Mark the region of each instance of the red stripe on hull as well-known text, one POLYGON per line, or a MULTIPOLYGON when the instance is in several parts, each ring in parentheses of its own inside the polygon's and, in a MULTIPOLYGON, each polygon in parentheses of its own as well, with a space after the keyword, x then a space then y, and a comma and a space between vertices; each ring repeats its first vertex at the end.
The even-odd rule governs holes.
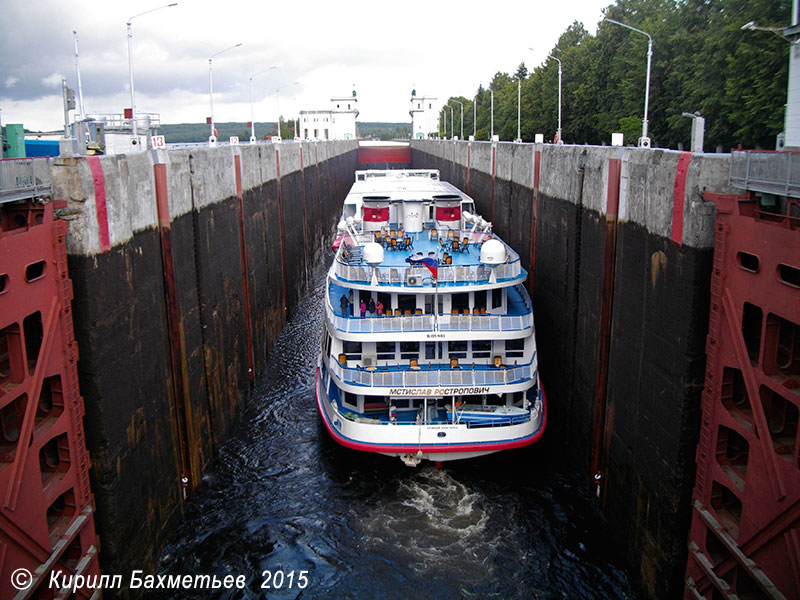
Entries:
POLYGON ((421 451, 430 454, 440 454, 470 452, 493 452, 523 447, 533 444, 541 439, 546 426, 546 403, 544 399, 544 393, 542 389, 543 403, 542 421, 537 432, 529 437, 504 442, 469 444, 456 444, 445 446, 417 445, 389 445, 371 444, 353 441, 343 436, 334 429, 325 416, 325 412, 319 392, 319 367, 316 368, 315 393, 322 420, 327 430, 336 442, 345 447, 357 450, 376 453, 390 453, 407 454, 411 452, 421 451))

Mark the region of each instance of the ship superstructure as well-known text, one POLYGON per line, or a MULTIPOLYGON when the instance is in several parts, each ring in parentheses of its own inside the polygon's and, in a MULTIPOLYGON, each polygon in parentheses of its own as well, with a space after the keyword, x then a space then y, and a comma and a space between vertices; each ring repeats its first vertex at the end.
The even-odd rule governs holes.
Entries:
POLYGON ((336 441, 350 448, 399 456, 412 466, 424 459, 439 461, 467 458, 531 444, 539 439, 545 427, 545 398, 539 382, 532 304, 523 284, 527 277, 518 254, 491 231, 491 224, 475 214, 473 199, 448 183, 441 181, 437 170, 356 171, 356 180, 344 203, 333 263, 327 275, 323 340, 317 375, 317 399, 323 422, 336 441))

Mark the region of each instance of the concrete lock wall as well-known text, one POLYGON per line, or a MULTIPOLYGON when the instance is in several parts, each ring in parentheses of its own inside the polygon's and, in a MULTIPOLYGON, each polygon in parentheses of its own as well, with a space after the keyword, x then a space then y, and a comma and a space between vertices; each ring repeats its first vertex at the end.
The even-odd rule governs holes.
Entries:
POLYGON ((74 324, 80 352, 79 377, 86 407, 85 419, 98 531, 102 542, 101 567, 110 574, 152 568, 171 528, 182 514, 183 496, 193 488, 229 430, 286 317, 293 310, 316 265, 322 264, 344 196, 352 183, 357 157, 357 142, 327 142, 168 150, 126 155, 55 159, 52 168, 55 199, 68 201, 60 216, 70 221, 67 245, 69 268, 74 287, 74 324))
POLYGON ((530 275, 543 387, 547 393, 549 414, 544 450, 555 460, 566 456, 567 468, 579 468, 599 498, 640 593, 647 598, 680 598, 683 584, 704 371, 714 219, 713 204, 702 201, 702 190, 728 192, 729 157, 657 150, 477 142, 412 141, 412 167, 440 169, 442 176, 475 198, 479 214, 493 221, 494 230, 518 250, 530 275))

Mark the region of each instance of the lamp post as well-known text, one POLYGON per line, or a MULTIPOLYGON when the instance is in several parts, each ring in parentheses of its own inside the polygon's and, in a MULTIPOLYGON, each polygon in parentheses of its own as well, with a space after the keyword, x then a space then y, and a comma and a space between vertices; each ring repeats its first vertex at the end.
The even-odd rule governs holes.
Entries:
POLYGON ((462 141, 464 137, 463 128, 463 116, 464 104, 456 100, 451 100, 454 102, 459 104, 461 109, 461 113, 460 134, 460 138, 462 141))
POLYGON ((272 66, 268 68, 253 74, 249 78, 249 84, 251 111, 251 130, 250 143, 255 143, 256 141, 254 125, 254 118, 253 95, 253 80, 256 76, 277 68, 277 66, 272 66))
POLYGON ((561 60, 556 57, 551 55, 550 57, 557 61, 559 66, 558 75, 559 86, 558 87, 558 117, 557 140, 557 144, 563 144, 562 135, 561 108, 562 90, 562 64, 561 60))
POLYGON ((476 137, 477 131, 477 106, 478 94, 476 94, 476 95, 473 102, 473 138, 476 137))
POLYGON ((521 78, 518 78, 518 119, 517 136, 515 142, 519 143, 522 141, 521 138, 521 78))
POLYGON ((493 119, 494 97, 493 90, 494 89, 490 88, 491 102, 490 128, 490 136, 489 141, 493 141, 494 136, 493 129, 493 119))
POLYGON ((454 135, 453 114, 454 114, 452 105, 448 104, 447 106, 450 108, 451 116, 451 139, 455 138, 454 137, 454 135))
POLYGON ((282 86, 280 88, 276 88, 276 101, 277 121, 277 125, 278 137, 280 137, 280 121, 279 98, 279 92, 283 89, 299 84, 300 82, 296 81, 282 86))
POLYGON ((177 2, 154 8, 130 17, 126 23, 127 29, 128 54, 129 62, 129 74, 131 101, 132 133, 133 138, 132 142, 134 145, 138 144, 136 117, 133 67, 132 62, 132 20, 140 16, 165 8, 176 6, 177 2))
POLYGON ((208 60, 209 62, 209 78, 210 100, 210 108, 211 112, 210 119, 210 129, 209 146, 215 146, 217 141, 215 133, 214 122, 213 99, 213 68, 212 66, 213 58, 223 53, 238 47, 242 45, 242 43, 237 44, 227 48, 211 55, 208 60))
POLYGON ((652 51, 652 38, 650 34, 641 30, 606 17, 605 21, 613 23, 641 34, 647 36, 648 40, 647 65, 646 84, 644 108, 644 115, 642 129, 642 136, 639 140, 638 146, 642 148, 650 148, 650 139, 648 136, 648 112, 649 90, 651 65, 652 51))

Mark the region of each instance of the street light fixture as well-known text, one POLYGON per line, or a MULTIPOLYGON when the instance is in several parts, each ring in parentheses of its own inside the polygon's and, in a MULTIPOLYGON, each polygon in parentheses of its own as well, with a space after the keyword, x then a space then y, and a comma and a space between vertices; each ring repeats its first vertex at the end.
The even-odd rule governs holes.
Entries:
POLYGON ((558 117, 557 140, 557 144, 563 144, 562 133, 562 123, 561 119, 562 115, 561 111, 562 97, 562 61, 558 58, 550 54, 550 57, 557 61, 559 66, 558 73, 558 117))
POLYGON ((650 139, 648 136, 648 112, 649 90, 651 65, 652 51, 652 38, 650 34, 634 27, 614 20, 606 17, 605 21, 621 26, 643 35, 647 36, 648 40, 647 67, 646 84, 644 110, 644 115, 642 129, 642 136, 639 140, 638 146, 642 148, 650 148, 650 139))
POLYGON ((518 119, 517 136, 514 142, 521 143, 521 83, 521 78, 518 78, 518 119))
POLYGON ((475 138, 477 133, 477 103, 479 95, 477 93, 473 101, 473 138, 475 138))
POLYGON ((217 139, 216 138, 214 124, 213 97, 213 69, 212 64, 213 58, 223 53, 238 47, 242 46, 242 42, 215 53, 210 56, 208 60, 209 62, 209 77, 210 99, 210 108, 211 112, 210 119, 210 129, 209 146, 216 146, 217 139))
POLYGON ((464 139, 463 126, 463 118, 464 104, 456 100, 452 100, 452 102, 454 102, 460 105, 461 111, 460 135, 460 139, 462 140, 464 139))
POLYGON ((493 90, 490 86, 491 104, 490 127, 490 141, 494 141, 493 125, 494 117, 493 115, 494 111, 494 95, 493 90))
POLYGON ((761 26, 757 25, 755 21, 750 21, 742 26, 740 30, 755 30, 772 32, 779 36, 785 41, 792 43, 789 39, 784 36, 782 32, 786 29, 782 27, 777 27, 761 26))
POLYGON ((129 62, 129 75, 131 100, 132 134, 132 144, 138 144, 136 117, 133 67, 132 62, 132 20, 140 16, 165 8, 176 6, 177 2, 154 8, 130 17, 126 23, 127 29, 128 54, 129 62))
POLYGON ((453 116, 453 107, 448 102, 448 105, 446 105, 450 108, 451 116, 451 139, 455 138, 454 137, 454 133, 453 116))
POLYGON ((250 103, 251 105, 251 130, 250 143, 256 143, 254 124, 255 123, 254 118, 253 95, 253 80, 256 76, 277 68, 277 66, 272 66, 268 68, 253 74, 249 78, 250 103))

